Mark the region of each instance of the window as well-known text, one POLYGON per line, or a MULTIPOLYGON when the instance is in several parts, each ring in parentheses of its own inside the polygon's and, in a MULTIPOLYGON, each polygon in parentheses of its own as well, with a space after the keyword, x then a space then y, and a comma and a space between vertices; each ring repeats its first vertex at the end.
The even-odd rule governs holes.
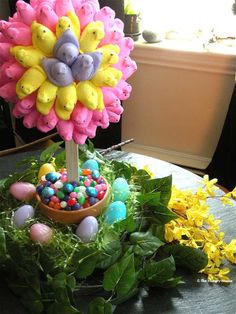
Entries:
POLYGON ((142 13, 143 29, 149 29, 154 30, 170 37, 176 35, 178 39, 188 39, 197 36, 208 36, 211 31, 214 30, 214 34, 218 37, 236 37, 236 15, 233 14, 232 10, 233 0, 155 0, 146 0, 144 1, 140 1, 140 8, 142 13))

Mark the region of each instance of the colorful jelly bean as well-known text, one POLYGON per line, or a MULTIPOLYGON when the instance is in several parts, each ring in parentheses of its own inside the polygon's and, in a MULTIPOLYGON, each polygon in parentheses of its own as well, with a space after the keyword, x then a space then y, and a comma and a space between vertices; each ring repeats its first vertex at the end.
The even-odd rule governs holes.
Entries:
POLYGON ((63 182, 59 180, 58 181, 54 183, 54 185, 57 189, 61 189, 63 186, 63 182))
POLYGON ((42 191, 41 194, 44 198, 48 198, 54 195, 55 193, 55 191, 51 188, 46 186, 42 191))
POLYGON ((53 171, 55 172, 48 173, 44 176, 36 190, 40 196, 43 203, 50 207, 58 210, 62 210, 71 211, 78 210, 92 206, 104 198, 107 188, 106 182, 100 175, 98 164, 91 159, 88 167, 83 166, 80 172, 79 182, 68 182, 67 172, 65 168, 61 169, 60 172, 53 171))
POLYGON ((66 185, 65 183, 63 187, 64 191, 65 191, 69 193, 73 192, 74 188, 72 184, 70 183, 66 183, 66 185))
POLYGON ((92 197, 96 197, 98 193, 96 189, 93 187, 87 187, 86 191, 87 195, 92 197))

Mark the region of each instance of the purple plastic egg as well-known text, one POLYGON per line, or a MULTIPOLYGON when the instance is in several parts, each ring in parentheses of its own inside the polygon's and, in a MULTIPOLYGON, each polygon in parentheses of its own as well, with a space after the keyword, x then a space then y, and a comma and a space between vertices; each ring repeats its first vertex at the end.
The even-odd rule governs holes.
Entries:
POLYGON ((20 229, 24 227, 26 222, 30 219, 34 217, 35 211, 35 209, 30 205, 23 205, 16 210, 13 215, 13 222, 16 227, 20 229))
POLYGON ((26 182, 16 182, 11 185, 9 190, 12 196, 18 200, 25 201, 30 201, 35 195, 36 189, 34 185, 30 183, 26 182))
POLYGON ((78 238, 80 238, 81 241, 85 243, 88 243, 95 240, 98 230, 98 223, 96 218, 92 216, 87 216, 81 221, 76 230, 76 234, 78 238))
POLYGON ((48 226, 44 224, 40 223, 35 223, 37 224, 33 224, 30 228, 30 237, 34 242, 42 244, 47 244, 51 241, 53 234, 53 230, 48 226))

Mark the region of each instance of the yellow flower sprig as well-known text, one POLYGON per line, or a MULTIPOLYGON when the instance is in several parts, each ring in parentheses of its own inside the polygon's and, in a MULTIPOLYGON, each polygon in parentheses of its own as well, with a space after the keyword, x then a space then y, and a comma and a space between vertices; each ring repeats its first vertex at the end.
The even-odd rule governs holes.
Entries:
MULTIPOLYGON (((224 267, 224 262, 227 261, 236 264, 236 239, 234 239, 229 243, 224 242, 224 233, 220 231, 220 226, 221 220, 215 219, 214 215, 209 212, 209 206, 206 200, 210 197, 216 197, 215 192, 219 189, 215 184, 217 183, 217 179, 209 180, 209 178, 206 174, 201 182, 203 186, 198 188, 196 192, 189 190, 182 191, 173 185, 172 190, 172 195, 169 204, 169 208, 174 212, 180 216, 176 219, 171 221, 165 225, 165 238, 168 243, 175 241, 183 245, 201 249, 208 255, 208 263, 206 267, 200 271, 202 273, 208 276, 208 281, 225 282, 230 282, 230 278, 227 276, 231 269, 224 267)), ((232 204, 232 198, 236 198, 236 187, 235 189, 219 198, 223 204, 232 204)))

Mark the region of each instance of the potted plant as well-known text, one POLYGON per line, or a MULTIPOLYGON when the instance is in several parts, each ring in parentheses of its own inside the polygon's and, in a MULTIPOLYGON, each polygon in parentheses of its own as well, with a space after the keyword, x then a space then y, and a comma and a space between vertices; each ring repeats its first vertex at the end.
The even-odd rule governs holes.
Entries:
POLYGON ((131 37, 134 41, 138 40, 138 39, 141 34, 141 19, 139 5, 139 1, 137 0, 125 0, 124 3, 124 29, 125 35, 131 37))

